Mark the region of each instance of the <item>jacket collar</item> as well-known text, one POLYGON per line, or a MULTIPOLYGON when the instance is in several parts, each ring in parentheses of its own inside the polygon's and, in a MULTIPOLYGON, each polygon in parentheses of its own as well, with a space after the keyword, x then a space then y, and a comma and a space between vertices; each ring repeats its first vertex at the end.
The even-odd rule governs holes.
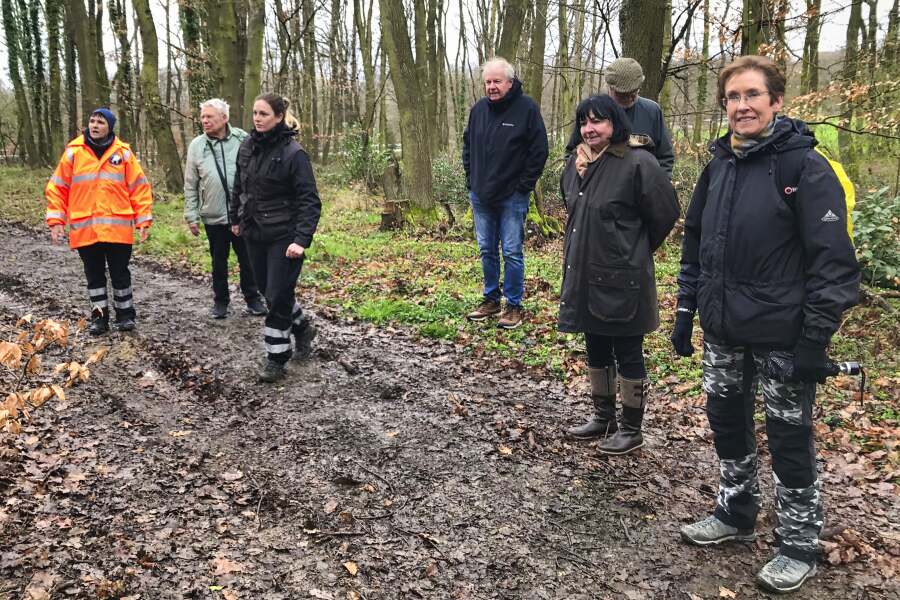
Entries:
MULTIPOLYGON (((112 142, 106 150, 100 160, 104 157, 108 156, 117 151, 130 149, 129 145, 121 140, 118 136, 115 136, 112 142)), ((86 149, 94 156, 94 152, 86 141, 84 134, 82 134, 71 140, 67 145, 67 147, 82 147, 86 149)))
POLYGON ((215 138, 211 137, 207 134, 203 134, 209 142, 213 143, 218 142, 224 142, 230 139, 233 135, 232 129, 230 123, 226 123, 226 128, 224 137, 220 138, 215 138))
POLYGON ((518 78, 514 78, 512 86, 508 93, 497 101, 493 101, 486 97, 487 103, 490 109, 495 110, 504 110, 516 99, 523 95, 523 84, 518 78))
POLYGON ((621 143, 610 144, 606 151, 607 154, 611 154, 619 158, 623 158, 627 152, 628 148, 627 143, 623 142, 619 142, 621 143))
MULTIPOLYGON (((811 148, 819 144, 804 121, 787 117, 777 117, 773 133, 759 144, 748 150, 744 159, 763 153, 778 153, 801 147, 811 148)), ((716 157, 728 158, 737 157, 731 146, 731 130, 710 145, 709 150, 716 157)))

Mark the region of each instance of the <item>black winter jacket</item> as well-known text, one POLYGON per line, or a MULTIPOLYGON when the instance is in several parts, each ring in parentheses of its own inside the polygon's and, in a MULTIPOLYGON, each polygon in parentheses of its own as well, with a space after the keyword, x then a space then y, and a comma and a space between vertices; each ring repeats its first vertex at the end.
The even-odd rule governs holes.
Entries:
POLYGON ((230 223, 240 224, 242 237, 258 242, 271 242, 287 238, 305 248, 310 246, 320 217, 321 205, 312 168, 307 154, 294 139, 295 132, 281 123, 264 135, 254 131, 243 142, 238 152, 233 190, 229 210, 230 223))
POLYGON ((472 107, 463 137, 462 159, 469 189, 484 203, 494 203, 509 197, 515 192, 530 194, 542 172, 548 156, 548 144, 546 131, 538 105, 529 97, 523 94, 521 81, 515 79, 509 92, 501 99, 494 103, 484 96, 472 107))
POLYGON ((699 309, 701 326, 706 334, 720 343, 791 350, 801 336, 826 345, 839 325, 842 312, 858 302, 859 268, 847 230, 845 194, 833 170, 825 158, 812 149, 817 142, 803 122, 780 117, 771 136, 739 158, 732 152, 729 132, 710 147, 713 156, 698 180, 685 220, 678 298, 679 308, 699 309), (797 187, 790 191, 791 207, 777 188, 776 165, 781 153, 807 147, 797 187))
POLYGON ((577 174, 574 155, 570 157, 561 179, 561 187, 568 212, 565 241, 563 281, 560 297, 559 330, 566 332, 583 332, 611 336, 629 336, 645 334, 656 330, 659 322, 653 253, 663 242, 678 218, 680 211, 674 189, 665 172, 650 152, 618 144, 609 146, 603 156, 589 166, 583 178, 577 174))

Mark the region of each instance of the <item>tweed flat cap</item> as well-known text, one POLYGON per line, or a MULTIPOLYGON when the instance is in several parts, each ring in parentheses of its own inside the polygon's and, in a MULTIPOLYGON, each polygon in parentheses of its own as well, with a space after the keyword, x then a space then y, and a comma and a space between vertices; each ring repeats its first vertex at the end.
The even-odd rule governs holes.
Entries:
POLYGON ((645 78, 640 64, 633 58, 622 57, 615 60, 606 68, 605 77, 608 86, 619 92, 631 92, 639 89, 645 78))

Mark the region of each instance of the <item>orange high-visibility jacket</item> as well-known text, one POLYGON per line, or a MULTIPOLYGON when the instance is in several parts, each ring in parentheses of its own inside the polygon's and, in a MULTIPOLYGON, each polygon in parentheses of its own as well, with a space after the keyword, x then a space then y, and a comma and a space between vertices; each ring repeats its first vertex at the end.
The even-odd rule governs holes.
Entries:
POLYGON ((152 199, 151 189, 142 169, 129 145, 116 138, 100 159, 86 143, 82 134, 68 144, 53 175, 48 182, 45 191, 47 202, 46 222, 49 226, 70 224, 69 243, 71 248, 83 247, 99 242, 107 242, 132 244, 134 227, 150 227, 152 199))

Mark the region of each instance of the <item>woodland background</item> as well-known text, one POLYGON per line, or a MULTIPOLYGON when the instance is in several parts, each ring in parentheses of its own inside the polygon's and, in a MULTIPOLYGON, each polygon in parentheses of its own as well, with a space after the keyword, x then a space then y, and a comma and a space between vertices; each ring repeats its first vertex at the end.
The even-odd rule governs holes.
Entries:
POLYGON ((682 168, 678 181, 687 190, 705 156, 705 143, 724 128, 724 114, 715 99, 716 72, 737 55, 755 53, 772 56, 790 75, 786 113, 819 125, 817 135, 863 189, 888 185, 896 196, 900 171, 899 0, 577 0, 568 3, 545 0, 287 0, 1 0, 6 74, 0 85, 0 161, 46 167, 54 163, 66 141, 83 128, 86 112, 99 105, 111 105, 119 117, 118 133, 136 149, 145 165, 157 170, 166 191, 179 193, 184 147, 199 130, 197 103, 219 95, 232 105, 232 123, 249 128, 249 108, 259 91, 275 91, 289 98, 302 125, 302 142, 318 165, 342 165, 351 179, 364 181, 376 191, 391 155, 402 161, 402 198, 421 208, 466 202, 460 187, 459 145, 469 106, 482 95, 478 64, 496 54, 513 61, 529 95, 540 100, 557 159, 578 99, 603 88, 603 67, 617 56, 632 56, 642 63, 647 78, 640 94, 661 102, 675 139, 682 168))
POLYGON ((771 535, 722 555, 681 547, 676 530, 713 501, 716 473, 702 394, 700 356, 676 358, 669 343, 680 254, 679 227, 655 256, 662 326, 644 342, 653 393, 643 454, 611 461, 560 436, 560 428, 584 419, 588 385, 583 338, 556 330, 564 213, 556 191, 574 108, 579 98, 604 89, 603 68, 618 55, 638 58, 648 79, 640 93, 661 103, 677 149, 674 181, 683 206, 726 120, 715 98, 716 75, 734 56, 756 52, 774 57, 788 73, 787 114, 810 122, 823 149, 842 163, 855 183, 854 241, 864 274, 860 304, 847 312, 828 352, 835 360, 860 360, 869 376, 864 394, 856 377, 831 378, 816 397, 816 436, 828 498, 830 528, 822 542, 827 568, 802 594, 808 598, 895 598, 900 562, 897 495, 900 465, 900 0, 352 0, 0 0, 0 399, 0 597, 157 598, 163 589, 183 597, 356 598, 392 593, 470 597, 545 590, 550 597, 603 590, 591 597, 753 597, 752 571, 775 543, 771 535), (210 259, 205 237, 191 237, 183 221, 182 163, 186 146, 199 131, 198 102, 217 95, 231 103, 233 123, 249 129, 249 107, 260 90, 287 95, 302 127, 301 141, 313 159, 324 211, 297 290, 321 326, 316 354, 307 364, 291 366, 287 387, 273 394, 253 386, 259 322, 237 314, 221 322, 208 321, 210 259), (109 104, 118 116, 117 133, 135 149, 154 186, 152 237, 134 248, 139 332, 98 340, 85 335, 83 274, 68 249, 50 246, 44 223, 43 187, 66 142, 79 133, 93 107, 109 104), (481 274, 459 153, 468 108, 482 95, 478 64, 497 53, 513 61, 529 95, 540 100, 552 151, 529 212, 525 306, 529 319, 513 332, 467 321, 462 316, 481 299, 481 274))

